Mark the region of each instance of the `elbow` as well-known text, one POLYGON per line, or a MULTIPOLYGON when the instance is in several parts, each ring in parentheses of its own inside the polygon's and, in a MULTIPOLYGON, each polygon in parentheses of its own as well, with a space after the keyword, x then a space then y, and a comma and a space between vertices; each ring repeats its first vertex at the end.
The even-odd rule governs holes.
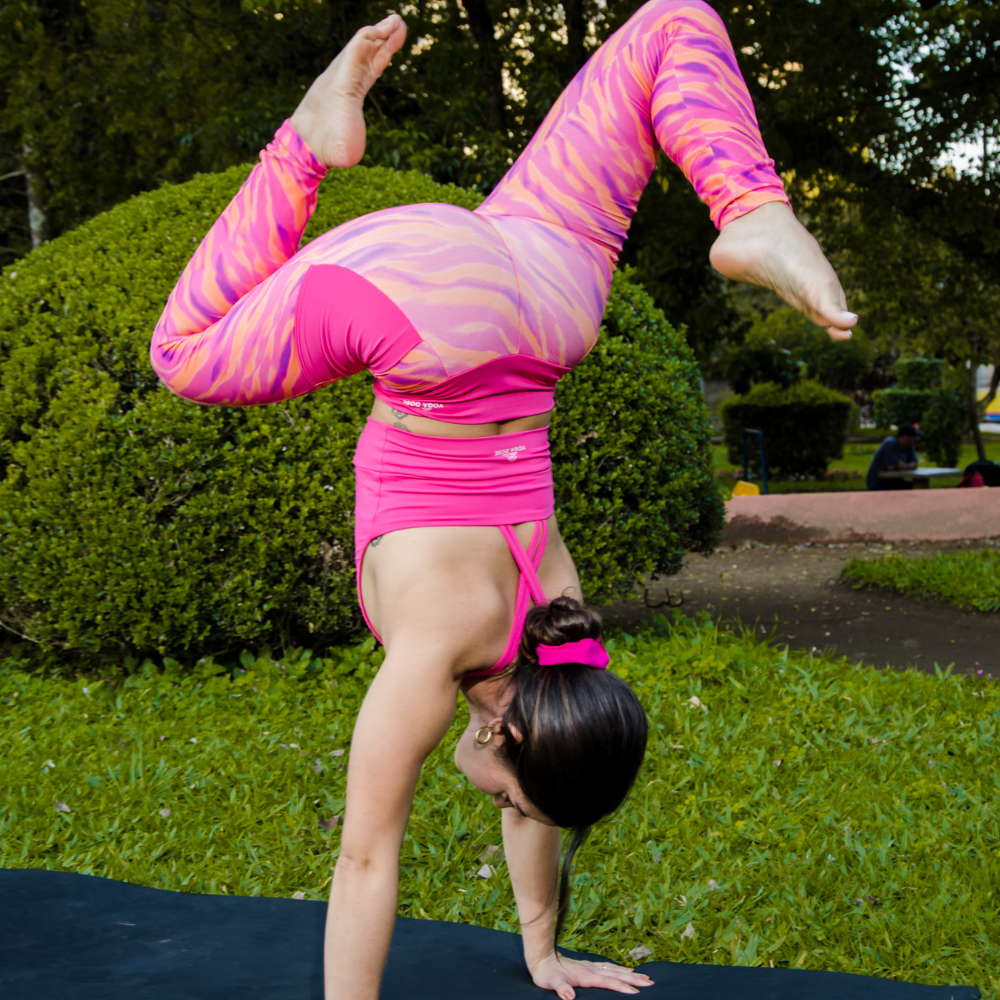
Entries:
POLYGON ((399 851, 379 850, 371 846, 359 845, 355 848, 343 846, 336 862, 337 875, 341 878, 361 879, 376 878, 388 872, 395 875, 398 869, 399 851))

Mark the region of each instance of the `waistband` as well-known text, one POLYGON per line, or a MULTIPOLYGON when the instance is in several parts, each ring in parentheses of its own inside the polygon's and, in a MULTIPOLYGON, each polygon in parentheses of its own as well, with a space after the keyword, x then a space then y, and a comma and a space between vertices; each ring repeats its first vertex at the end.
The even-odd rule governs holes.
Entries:
POLYGON ((492 436, 471 438, 446 438, 410 433, 370 419, 360 437, 354 459, 356 474, 356 550, 359 561, 371 538, 402 528, 429 526, 497 526, 548 519, 555 510, 548 428, 492 436))
POLYGON ((374 394, 388 404, 398 409, 434 419, 458 423, 481 423, 500 422, 548 412, 554 408, 556 384, 571 368, 530 356, 515 354, 492 359, 471 369, 424 387, 409 387, 400 392, 394 390, 380 378, 375 379, 374 394))

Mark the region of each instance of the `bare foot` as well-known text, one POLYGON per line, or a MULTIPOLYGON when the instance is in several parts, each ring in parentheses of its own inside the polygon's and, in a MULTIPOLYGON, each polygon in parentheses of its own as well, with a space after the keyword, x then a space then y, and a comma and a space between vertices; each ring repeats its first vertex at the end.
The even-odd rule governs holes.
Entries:
POLYGON ((833 339, 844 340, 851 338, 850 328, 858 322, 857 315, 847 311, 845 295, 837 276, 816 240, 796 218, 789 206, 782 202, 769 202, 726 224, 710 250, 710 260, 715 269, 728 278, 771 289, 815 323, 826 328, 833 339))
POLYGON ((347 168, 358 164, 365 152, 366 131, 362 108, 366 94, 391 61, 391 57, 404 43, 407 28, 399 15, 391 14, 376 25, 360 29, 319 77, 314 81, 291 118, 291 122, 320 162, 329 167, 347 168))

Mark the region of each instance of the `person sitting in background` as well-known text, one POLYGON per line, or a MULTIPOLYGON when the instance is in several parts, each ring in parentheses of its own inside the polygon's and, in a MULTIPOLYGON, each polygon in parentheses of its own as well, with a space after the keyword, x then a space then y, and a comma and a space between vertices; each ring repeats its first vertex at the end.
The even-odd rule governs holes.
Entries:
POLYGON ((880 473, 888 471, 902 471, 916 469, 918 465, 918 458, 915 447, 918 432, 914 426, 908 424, 900 425, 895 435, 887 437, 882 443, 874 455, 866 477, 867 490, 912 489, 912 481, 903 479, 881 479, 880 473))

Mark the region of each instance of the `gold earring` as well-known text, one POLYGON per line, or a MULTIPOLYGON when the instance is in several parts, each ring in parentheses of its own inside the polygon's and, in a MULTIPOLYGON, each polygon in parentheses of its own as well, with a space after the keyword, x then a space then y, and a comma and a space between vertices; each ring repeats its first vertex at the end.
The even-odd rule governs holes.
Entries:
POLYGON ((475 739, 478 744, 483 745, 487 745, 491 740, 493 736, 493 730, 488 726, 484 726, 475 732, 475 739), (482 738, 484 732, 486 733, 485 738, 482 738))

